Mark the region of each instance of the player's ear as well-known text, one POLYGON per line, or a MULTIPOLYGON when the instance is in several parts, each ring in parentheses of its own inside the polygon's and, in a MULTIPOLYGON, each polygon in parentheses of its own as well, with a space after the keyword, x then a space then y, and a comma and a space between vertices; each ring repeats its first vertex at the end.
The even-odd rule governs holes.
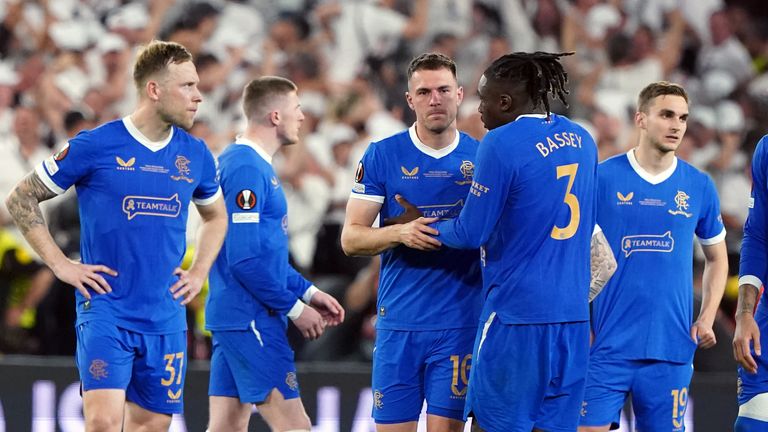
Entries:
POLYGON ((159 100, 160 96, 159 97, 160 91, 160 87, 158 82, 154 80, 148 80, 145 86, 145 92, 150 100, 155 101, 159 100))
POLYGON ((463 100, 464 92, 463 87, 459 86, 457 90, 457 105, 459 105, 463 100))
POLYGON ((414 105, 412 99, 412 97, 408 91, 405 92, 405 97, 408 105, 413 111, 414 109, 414 105))
POLYGON ((268 112, 268 119, 271 124, 277 126, 280 122, 280 116, 279 111, 275 110, 268 112))
POLYGON ((499 96, 499 100, 498 101, 500 110, 503 112, 511 111, 512 109, 513 102, 512 97, 508 94, 504 93, 499 96))
POLYGON ((647 126, 647 114, 641 111, 637 111, 635 114, 634 121, 636 127, 640 129, 645 129, 647 126))

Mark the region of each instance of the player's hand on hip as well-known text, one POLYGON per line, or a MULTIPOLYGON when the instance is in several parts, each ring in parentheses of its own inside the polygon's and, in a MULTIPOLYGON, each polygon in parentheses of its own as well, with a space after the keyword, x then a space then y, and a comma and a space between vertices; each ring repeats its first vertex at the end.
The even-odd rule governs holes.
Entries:
POLYGON ((713 347, 716 343, 716 338, 711 324, 708 324, 700 321, 696 321, 691 328, 691 335, 692 339, 696 342, 699 348, 706 349, 713 347))
POLYGON ((387 226, 397 224, 404 224, 415 220, 423 216, 423 213, 414 205, 398 194, 395 195, 395 200, 404 208, 405 212, 395 217, 391 218, 384 219, 382 226, 387 226))
POLYGON ((205 281, 205 278, 183 269, 177 267, 173 273, 179 277, 177 282, 169 288, 175 300, 183 296, 184 298, 180 304, 185 305, 192 301, 200 292, 205 281))
POLYGON ((87 299, 91 299, 90 289, 98 294, 105 294, 112 291, 111 287, 100 273, 104 273, 114 277, 117 276, 117 272, 109 267, 102 265, 82 264, 84 263, 68 260, 52 269, 57 278, 66 283, 73 286, 87 299))
POLYGON ((314 340, 320 337, 324 331, 325 325, 325 321, 320 313, 312 307, 308 305, 305 305, 299 317, 293 320, 293 322, 305 338, 310 340, 314 340))
POLYGON ((309 304, 318 311, 328 326, 335 326, 340 324, 343 322, 345 315, 344 309, 334 297, 322 291, 317 291, 312 297, 309 304))
POLYGON ((748 372, 753 374, 757 372, 757 364, 750 351, 750 343, 754 344, 754 351, 757 356, 761 356, 760 335, 760 331, 752 313, 740 313, 736 315, 736 327, 734 335, 733 345, 734 359, 748 372))
POLYGON ((420 250, 429 251, 439 249, 441 245, 440 241, 433 237, 440 233, 436 230, 428 225, 439 220, 436 218, 429 218, 421 217, 413 221, 400 226, 399 231, 399 241, 408 247, 420 250))

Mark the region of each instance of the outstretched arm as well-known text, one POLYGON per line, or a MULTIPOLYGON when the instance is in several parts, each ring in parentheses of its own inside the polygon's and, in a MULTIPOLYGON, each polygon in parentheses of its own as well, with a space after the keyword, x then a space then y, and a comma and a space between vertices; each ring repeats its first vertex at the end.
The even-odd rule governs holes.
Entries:
POLYGON ((6 199, 6 205, 12 218, 29 244, 60 280, 74 286, 87 299, 91 298, 88 287, 100 295, 112 291, 107 281, 98 273, 106 273, 116 277, 117 272, 103 265, 90 265, 71 262, 56 244, 47 228, 39 203, 56 196, 40 179, 36 173, 32 172, 19 182, 6 199))
POLYGON ((345 221, 341 237, 342 248, 347 255, 361 255, 372 256, 402 244, 414 248, 422 250, 434 250, 440 247, 440 242, 429 235, 437 235, 436 230, 426 224, 436 222, 437 218, 421 218, 405 224, 396 224, 380 228, 373 228, 372 225, 381 208, 380 203, 354 198, 350 198, 347 205, 345 221))

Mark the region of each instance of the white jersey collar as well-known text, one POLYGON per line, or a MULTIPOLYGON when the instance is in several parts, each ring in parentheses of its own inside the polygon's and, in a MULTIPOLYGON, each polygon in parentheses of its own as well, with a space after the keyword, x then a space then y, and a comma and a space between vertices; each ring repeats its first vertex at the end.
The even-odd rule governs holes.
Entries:
POLYGON ((547 118, 547 114, 534 113, 531 113, 527 114, 522 114, 518 116, 515 120, 515 121, 520 119, 523 118, 538 118, 545 119, 547 118))
POLYGON ((636 149, 632 149, 627 153, 627 157, 632 168, 642 179, 654 185, 659 184, 671 177, 676 169, 678 161, 676 156, 674 159, 670 167, 658 174, 652 174, 642 168, 636 158, 634 151, 636 149))
POLYGON ((245 145, 251 148, 264 159, 267 163, 272 164, 272 157, 257 143, 243 136, 238 136, 235 141, 235 144, 245 145))
POLYGON ((428 156, 438 159, 445 157, 458 147, 460 136, 460 132, 456 129, 455 138, 451 144, 441 149, 437 150, 430 147, 423 143, 418 137, 416 131, 416 123, 414 123, 408 130, 412 142, 417 149, 428 156))
POLYGON ((153 141, 146 137, 135 125, 129 116, 127 116, 122 118, 123 123, 130 135, 141 144, 153 152, 157 152, 167 146, 173 137, 174 133, 174 129, 172 126, 168 137, 160 141, 153 141))

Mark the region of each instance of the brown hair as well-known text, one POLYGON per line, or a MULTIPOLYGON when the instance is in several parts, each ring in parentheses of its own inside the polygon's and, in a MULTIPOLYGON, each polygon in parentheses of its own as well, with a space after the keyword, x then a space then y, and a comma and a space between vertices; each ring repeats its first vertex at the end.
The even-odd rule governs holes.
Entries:
POLYGON ((155 40, 153 40, 140 51, 135 62, 133 73, 134 82, 139 89, 143 88, 151 76, 166 69, 170 63, 178 64, 192 60, 192 55, 185 47, 177 43, 155 40))
POLYGON ((273 96, 286 94, 298 90, 296 84, 285 78, 274 76, 265 76, 253 80, 246 85, 243 94, 243 110, 246 118, 250 119, 258 115, 260 109, 264 109, 266 105, 273 96))
POLYGON ((407 70, 407 77, 409 81, 414 73, 419 70, 438 70, 444 68, 450 70, 455 78, 457 77, 456 66, 455 62, 451 58, 439 53, 424 53, 412 59, 407 70))
POLYGON ((650 84, 641 91, 638 98, 638 111, 643 112, 647 112, 651 101, 657 97, 669 95, 680 96, 684 98, 687 104, 689 101, 688 95, 684 88, 677 84, 664 81, 659 81, 650 84))

